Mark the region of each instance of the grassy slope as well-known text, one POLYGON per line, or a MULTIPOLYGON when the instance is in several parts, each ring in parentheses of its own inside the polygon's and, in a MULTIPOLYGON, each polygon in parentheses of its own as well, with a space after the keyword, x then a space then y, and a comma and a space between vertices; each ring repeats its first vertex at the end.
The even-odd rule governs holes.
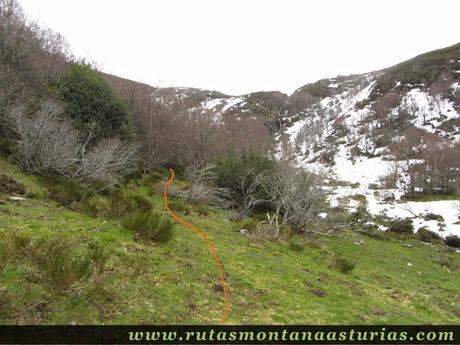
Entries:
MULTIPOLYGON (((291 250, 287 244, 255 241, 237 232, 235 224, 226 221, 224 212, 215 210, 206 217, 193 213, 185 217, 206 232, 214 244, 222 260, 231 298, 231 309, 229 323, 257 324, 270 323, 308 323, 313 324, 336 323, 460 323, 460 273, 458 269, 451 272, 432 261, 439 255, 437 248, 411 240, 382 241, 352 233, 342 237, 316 239, 299 252, 291 250), (356 268, 348 274, 343 274, 332 267, 332 252, 339 248, 356 263, 356 268), (366 242, 361 247, 353 243, 360 237, 366 242), (404 247, 409 241, 414 247, 404 247)), ((223 294, 212 287, 218 280, 214 262, 203 241, 188 229, 176 225, 174 239, 164 245, 151 245, 135 242, 131 233, 116 222, 86 216, 39 197, 20 203, 8 202, 0 207, 0 230, 24 229, 37 237, 52 233, 67 233, 79 238, 99 238, 112 253, 111 263, 113 270, 104 286, 104 291, 98 294, 76 293, 53 296, 38 282, 33 282, 33 292, 29 307, 12 319, 0 319, 0 323, 11 322, 53 324, 82 323, 133 324, 176 323, 217 323, 221 315, 223 294)), ((16 306, 21 304, 28 264, 23 260, 14 260, 0 275, 0 289, 5 287, 11 295, 16 306)), ((34 179, 21 174, 11 166, 0 161, 0 174, 7 172, 23 182, 40 195, 41 188, 34 179)), ((157 209, 162 209, 161 195, 153 195, 157 209)), ((451 254, 452 259, 460 267, 460 254, 451 254)), ((0 199, 8 198, 0 193, 0 199)))

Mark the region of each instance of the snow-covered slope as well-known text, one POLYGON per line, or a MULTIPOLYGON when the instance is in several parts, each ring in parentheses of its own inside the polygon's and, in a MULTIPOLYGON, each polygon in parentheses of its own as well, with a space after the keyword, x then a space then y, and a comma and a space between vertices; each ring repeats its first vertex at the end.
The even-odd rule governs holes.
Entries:
POLYGON ((333 205, 346 202, 340 206, 356 209, 357 202, 353 195, 365 196, 367 210, 374 215, 385 215, 391 218, 412 218, 415 229, 425 227, 442 235, 453 234, 460 235, 460 200, 421 202, 401 202, 402 190, 387 190, 381 185, 380 177, 389 173, 392 167, 387 147, 402 135, 404 129, 414 127, 454 141, 460 141, 460 44, 446 49, 426 54, 387 70, 361 75, 328 79, 302 87, 293 95, 298 99, 304 96, 306 107, 283 121, 285 125, 277 136, 278 155, 282 155, 288 150, 295 155, 299 166, 316 171, 320 171, 348 186, 332 189, 330 199, 333 205), (443 221, 425 220, 428 213, 440 215, 443 221))

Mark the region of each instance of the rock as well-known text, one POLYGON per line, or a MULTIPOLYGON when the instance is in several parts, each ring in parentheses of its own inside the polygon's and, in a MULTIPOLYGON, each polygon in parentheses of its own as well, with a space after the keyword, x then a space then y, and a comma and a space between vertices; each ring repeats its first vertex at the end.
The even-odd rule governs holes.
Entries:
POLYGON ((242 235, 248 235, 248 231, 245 229, 241 229, 240 232, 242 235))
POLYGON ((359 245, 364 245, 364 241, 361 239, 360 239, 356 241, 355 240, 354 244, 359 245))
POLYGON ((9 200, 17 202, 25 201, 26 199, 22 197, 17 197, 13 196, 9 198, 9 200))
POLYGON ((412 266, 412 264, 411 263, 407 263, 408 266, 412 266))

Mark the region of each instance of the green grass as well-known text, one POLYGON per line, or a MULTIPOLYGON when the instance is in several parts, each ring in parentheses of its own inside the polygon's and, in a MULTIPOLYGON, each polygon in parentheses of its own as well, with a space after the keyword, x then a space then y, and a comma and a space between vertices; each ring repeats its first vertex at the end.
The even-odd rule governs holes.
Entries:
MULTIPOLYGON (((340 237, 323 237, 306 241, 304 250, 293 250, 289 241, 283 242, 256 241, 239 233, 235 224, 227 221, 225 212, 213 209, 206 217, 193 210, 186 218, 207 234, 213 243, 221 259, 230 295, 229 323, 264 324, 305 323, 317 324, 384 323, 392 324, 405 323, 459 324, 460 320, 460 271, 448 269, 439 264, 440 247, 427 245, 415 240, 400 240, 393 238, 384 241, 345 231, 340 237), (333 261, 338 250, 341 257, 355 264, 355 269, 346 273, 339 272, 333 261), (353 242, 362 238, 366 244, 358 246, 353 242), (414 247, 403 247, 409 243, 414 247)), ((6 291, 7 303, 0 293, 1 312, 0 323, 16 323, 67 324, 74 321, 80 324, 152 324, 159 323, 206 324, 217 323, 221 316, 223 304, 222 292, 215 289, 214 284, 218 282, 217 269, 204 241, 188 229, 176 224, 173 238, 164 244, 136 242, 132 232, 118 221, 92 217, 76 212, 45 199, 27 198, 25 202, 0 204, 0 231, 28 233, 35 240, 54 235, 65 235, 82 243, 96 239, 109 254, 104 282, 95 289, 88 287, 55 296, 40 279, 30 279, 31 263, 26 256, 14 257, 0 274, 0 291, 6 291)), ((156 210, 162 210, 162 196, 141 186, 136 188, 152 201, 156 210)), ((41 189, 34 179, 9 170, 19 180, 30 188, 41 189)), ((446 253, 455 266, 460 267, 460 255, 446 253)))

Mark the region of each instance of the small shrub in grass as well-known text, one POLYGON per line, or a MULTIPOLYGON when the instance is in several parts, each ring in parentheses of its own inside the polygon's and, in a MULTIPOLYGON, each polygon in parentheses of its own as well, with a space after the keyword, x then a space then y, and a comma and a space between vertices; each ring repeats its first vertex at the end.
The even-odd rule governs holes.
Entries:
POLYGON ((135 212, 125 220, 125 226, 134 231, 139 239, 146 241, 150 241, 163 243, 168 241, 172 237, 174 222, 164 217, 161 213, 150 211, 139 211, 135 212))
POLYGON ((456 248, 460 248, 460 237, 455 235, 450 235, 446 237, 444 241, 446 245, 456 248))
POLYGON ((334 258, 333 263, 334 267, 343 273, 347 273, 351 271, 355 268, 355 263, 354 263, 350 260, 344 257, 342 253, 336 252, 334 254, 334 258))
POLYGON ((73 202, 77 202, 81 201, 88 196, 92 192, 88 189, 84 188, 81 184, 74 180, 55 176, 57 177, 48 177, 43 180, 49 196, 52 199, 64 205, 69 204, 73 202))
POLYGON ((421 228, 417 231, 416 236, 416 238, 423 242, 425 242, 430 243, 441 239, 441 237, 436 233, 425 228, 421 228))
POLYGON ((295 252, 301 252, 304 250, 305 246, 304 244, 297 239, 291 238, 291 239, 289 242, 289 249, 295 252))
POLYGON ((88 256, 93 263, 95 270, 96 275, 101 276, 107 269, 107 265, 110 255, 108 251, 97 241, 92 241, 88 246, 88 256))
POLYGON ((237 212, 233 210, 228 210, 226 213, 226 219, 230 222, 240 222, 242 219, 242 215, 237 212))
POLYGON ((30 234, 28 232, 24 231, 13 231, 10 236, 14 249, 14 253, 15 257, 25 257, 29 256, 32 244, 32 238, 30 234))
POLYGON ((248 231, 248 233, 252 233, 256 231, 257 227, 260 222, 260 220, 253 218, 249 218, 242 221, 234 227, 237 231, 244 229, 248 231))
POLYGON ((190 208, 185 202, 180 199, 172 199, 168 201, 168 205, 172 211, 173 210, 175 212, 183 213, 187 215, 191 214, 190 213, 190 208))
POLYGON ((29 253, 32 238, 26 232, 22 231, 15 231, 8 233, 0 233, 0 272, 2 272, 8 263, 15 257, 27 256, 29 253))
POLYGON ((200 204, 198 204, 195 208, 196 212, 201 216, 208 216, 209 214, 209 209, 206 205, 200 204))
POLYGON ((5 268, 12 258, 14 253, 14 246, 9 236, 4 236, 0 234, 2 237, 0 241, 0 272, 2 272, 5 268))
POLYGON ((95 195, 84 202, 81 206, 81 211, 93 217, 110 217, 111 213, 111 205, 110 200, 103 196, 99 195, 95 195))
POLYGON ((394 219, 389 221, 387 226, 388 226, 390 232, 401 234, 413 234, 413 230, 414 230, 412 222, 412 220, 408 218, 403 219, 399 218, 394 219))
POLYGON ((135 211, 140 210, 147 211, 153 209, 153 202, 147 197, 139 193, 133 192, 129 192, 122 190, 120 190, 113 193, 108 196, 96 195, 84 201, 81 206, 81 211, 94 217, 117 218, 122 218, 130 214, 135 211))
POLYGON ((64 236, 56 236, 43 239, 37 244, 33 251, 32 257, 32 261, 36 268, 38 277, 47 283, 50 289, 57 293, 64 293, 68 292, 74 288, 76 284, 83 283, 88 280, 91 274, 91 260, 85 251, 78 247, 76 242, 69 239, 64 236))

